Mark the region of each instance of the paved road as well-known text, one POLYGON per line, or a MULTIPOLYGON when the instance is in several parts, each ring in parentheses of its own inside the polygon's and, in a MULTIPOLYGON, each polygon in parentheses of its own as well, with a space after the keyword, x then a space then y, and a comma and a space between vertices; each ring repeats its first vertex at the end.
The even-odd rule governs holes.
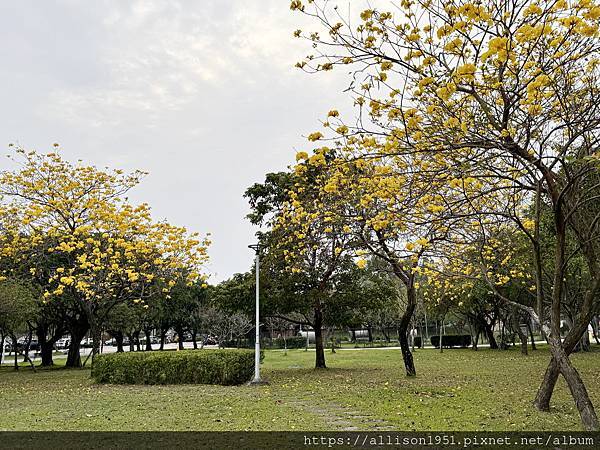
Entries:
MULTIPOLYGON (((111 353, 115 353, 117 350, 117 346, 112 346, 104 345, 102 349, 102 354, 111 353)), ((54 359, 67 358, 67 350, 62 350, 53 354, 54 359)), ((3 364, 13 364, 14 358, 14 354, 9 356, 5 353, 4 355, 3 364)), ((91 348, 81 348, 80 353, 83 360, 91 353, 91 348)), ((178 343, 170 343, 164 345, 164 349, 169 350, 174 350, 178 348, 178 343)), ((37 363, 40 358, 39 354, 30 353, 33 362, 37 363)), ((184 342, 184 348, 189 349, 193 349, 193 342, 184 342)), ((159 344, 152 344, 153 350, 158 350, 160 346, 159 344)), ((219 348, 216 345, 212 346, 208 345, 203 348, 219 348)), ((123 347, 125 351, 129 351, 129 345, 123 347)), ((142 345, 141 348, 144 349, 146 345, 142 345)), ((22 360, 22 356, 19 356, 19 360, 22 360)))
MULTIPOLYGON (((394 346, 392 347, 366 347, 344 348, 336 348, 336 350, 370 350, 374 349, 387 350, 398 350, 402 349, 398 346, 394 346)), ((490 344, 478 344, 478 348, 488 348, 490 344)), ((425 349, 439 349, 439 347, 434 347, 430 345, 422 347, 425 349)), ((546 344, 547 342, 543 340, 539 341, 535 341, 536 345, 541 344, 546 344)), ((517 341, 516 346, 521 345, 517 341)), ((466 347, 471 349, 471 346, 466 347)), ((417 347, 414 348, 417 349, 417 347)), ((529 341, 528 344, 529 346, 529 341)), ((460 347, 455 347, 458 348, 460 347)))
MULTIPOLYGON (((343 348, 338 348, 335 350, 348 351, 377 350, 400 350, 400 346, 392 346, 390 347, 365 347, 343 348)), ((102 349, 102 353, 115 353, 118 347, 105 345, 102 349)), ((91 348, 82 348, 80 353, 81 357, 85 359, 91 353, 91 348)), ((169 350, 173 350, 177 349, 178 345, 177 343, 168 343, 170 344, 165 344, 164 349, 169 350)), ((57 359, 66 358, 67 354, 66 350, 54 354, 54 358, 57 359)), ((3 364, 12 364, 13 356, 8 357, 5 353, 3 364)), ((184 342, 184 348, 189 349, 193 348, 193 342, 184 342)), ((489 347, 489 344, 479 344, 478 348, 485 348, 489 347)), ((159 350, 159 344, 152 344, 153 350, 159 350)), ((35 363, 40 358, 39 355, 35 355, 32 359, 35 363)), ((539 341, 535 341, 536 344, 546 344, 546 341, 541 340, 539 341)), ((203 348, 219 348, 216 345, 210 346, 207 345, 203 348)), ((430 346, 425 346, 424 349, 433 349, 436 347, 430 346)), ((129 351, 129 345, 125 346, 125 351, 129 351)), ((314 348, 310 348, 309 351, 314 351, 314 348)), ((279 351, 283 351, 283 349, 278 349, 279 351)), ((142 349, 146 347, 143 345, 142 349)))

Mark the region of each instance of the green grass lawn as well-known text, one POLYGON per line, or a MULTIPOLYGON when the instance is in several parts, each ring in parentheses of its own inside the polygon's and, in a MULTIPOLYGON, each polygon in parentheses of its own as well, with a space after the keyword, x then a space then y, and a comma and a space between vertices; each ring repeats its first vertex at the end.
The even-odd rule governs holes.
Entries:
MULTIPOLYGON (((551 413, 539 413, 531 405, 550 354, 543 348, 524 358, 517 351, 465 350, 417 350, 415 357, 418 376, 413 379, 405 378, 399 350, 369 349, 365 350, 345 350, 326 354, 329 370, 313 371, 314 352, 290 351, 286 357, 282 351, 267 351, 262 372, 271 383, 266 386, 243 386, 231 387, 196 385, 164 386, 135 386, 95 385, 89 377, 89 370, 41 370, 35 373, 24 367, 16 374, 7 367, 0 368, 0 400, 3 408, 0 417, 0 429, 7 430, 368 430, 580 430, 578 415, 564 382, 560 380, 554 395, 551 413)), ((600 409, 600 350, 596 347, 594 352, 574 355, 572 359, 585 381, 593 401, 600 409)))

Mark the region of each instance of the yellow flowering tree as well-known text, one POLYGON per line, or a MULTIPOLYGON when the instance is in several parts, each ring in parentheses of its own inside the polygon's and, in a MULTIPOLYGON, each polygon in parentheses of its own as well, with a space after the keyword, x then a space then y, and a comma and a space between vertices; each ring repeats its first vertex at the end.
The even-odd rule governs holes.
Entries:
MULTIPOLYGON (((550 206, 556 231, 553 282, 550 298, 546 301, 540 278, 540 254, 536 232, 525 233, 532 241, 531 257, 536 267, 537 311, 529 311, 542 325, 550 344, 552 357, 534 405, 546 411, 559 373, 566 379, 586 429, 599 429, 599 422, 582 380, 568 357, 588 325, 600 297, 600 268, 597 263, 599 220, 582 212, 597 196, 597 184, 584 182, 598 173, 599 92, 598 86, 600 41, 598 31, 600 7, 594 0, 570 1, 560 0, 493 2, 401 0, 400 11, 369 9, 360 12, 359 17, 342 17, 334 1, 291 1, 291 9, 313 17, 321 29, 305 33, 299 30, 294 35, 308 39, 316 51, 297 66, 309 72, 333 70, 340 66, 353 72, 351 88, 359 113, 357 122, 345 123, 339 114, 330 114, 325 122, 327 133, 340 142, 352 142, 367 137, 377 145, 364 147, 363 156, 382 159, 411 154, 414 173, 450 183, 449 173, 455 175, 457 189, 461 183, 482 184, 473 194, 465 195, 450 210, 493 219, 507 215, 504 201, 497 209, 492 201, 480 201, 475 209, 469 202, 490 195, 518 196, 509 215, 519 223, 527 219, 518 206, 533 197, 550 206), (577 319, 563 343, 560 337, 561 308, 565 290, 566 231, 574 233, 591 277, 577 319), (548 303, 548 311, 541 310, 548 303)), ((324 132, 309 135, 314 142, 328 138, 324 132)))
POLYGON ((322 170, 328 157, 323 150, 315 154, 310 165, 298 165, 290 176, 291 184, 271 220, 272 229, 264 241, 268 248, 265 257, 265 267, 271 271, 273 280, 279 280, 278 284, 282 286, 288 311, 301 312, 305 319, 304 324, 310 325, 315 333, 316 356, 315 368, 326 368, 324 348, 324 330, 325 322, 332 322, 336 304, 341 304, 353 296, 343 294, 344 283, 339 280, 348 280, 349 266, 353 266, 351 255, 352 243, 349 235, 345 233, 339 220, 332 212, 331 202, 336 198, 319 188, 325 175, 322 170))
POLYGON ((108 171, 65 161, 58 152, 43 154, 17 149, 19 169, 0 173, 0 192, 3 196, 0 213, 3 230, 1 256, 7 262, 1 265, 7 273, 14 273, 17 267, 30 265, 29 270, 32 275, 45 270, 42 302, 59 301, 65 297, 74 298, 88 319, 93 339, 93 355, 99 351, 101 327, 107 315, 115 305, 124 302, 143 304, 147 298, 158 293, 167 293, 180 280, 191 283, 199 278, 202 265, 207 259, 208 238, 199 238, 197 233, 190 234, 183 228, 152 220, 149 206, 145 204, 135 206, 128 203, 123 195, 138 183, 144 173, 123 174, 120 170, 108 171), (49 265, 40 258, 30 258, 31 254, 40 251, 55 263, 49 265))
MULTIPOLYGON (((334 222, 352 244, 351 251, 358 266, 364 268, 368 258, 377 258, 387 263, 389 272, 398 279, 406 293, 406 303, 398 328, 402 353, 407 376, 415 376, 416 372, 407 334, 417 303, 419 265, 423 256, 430 252, 435 241, 443 238, 448 231, 448 223, 442 219, 444 210, 440 188, 433 181, 416 178, 411 168, 412 158, 408 155, 379 159, 364 157, 362 152, 380 150, 377 141, 371 137, 358 137, 337 146, 335 151, 327 147, 317 149, 311 158, 306 153, 297 155, 298 163, 294 169, 300 173, 319 171, 320 175, 312 182, 329 201, 319 207, 334 222), (314 157, 325 153, 328 157, 321 162, 314 157)), ((313 225, 305 219, 301 221, 309 228, 313 225)))

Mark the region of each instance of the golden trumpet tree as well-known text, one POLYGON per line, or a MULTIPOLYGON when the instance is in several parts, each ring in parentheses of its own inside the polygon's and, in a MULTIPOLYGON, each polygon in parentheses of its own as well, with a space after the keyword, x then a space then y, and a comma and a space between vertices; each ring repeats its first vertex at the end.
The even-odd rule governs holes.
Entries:
POLYGON ((323 329, 330 310, 335 310, 334 304, 344 302, 344 296, 340 291, 340 279, 347 275, 349 266, 353 268, 351 259, 352 245, 351 237, 345 232, 332 204, 337 198, 320 188, 327 174, 324 152, 317 152, 311 164, 297 164, 291 178, 293 182, 286 193, 286 199, 273 219, 271 232, 268 241, 272 243, 266 256, 266 266, 271 261, 284 261, 288 273, 288 283, 292 285, 291 292, 296 292, 310 304, 311 318, 307 320, 314 330, 316 354, 315 368, 326 368, 323 329))
POLYGON ((325 122, 326 132, 314 132, 308 138, 313 141, 325 140, 327 132, 340 143, 352 143, 367 138, 376 145, 362 146, 362 156, 374 159, 410 154, 412 169, 420 175, 451 183, 448 174, 459 174, 455 183, 483 183, 474 194, 461 197, 459 208, 450 201, 445 205, 436 199, 432 204, 457 216, 468 214, 492 218, 510 216, 521 224, 528 218, 518 206, 524 199, 536 197, 551 208, 556 231, 553 284, 548 300, 541 288, 539 239, 536 232, 529 233, 536 274, 538 311, 531 311, 546 332, 553 355, 534 405, 546 411, 559 373, 566 379, 586 429, 599 429, 599 422, 584 384, 568 356, 586 328, 600 297, 600 268, 597 261, 600 221, 594 214, 585 214, 590 204, 597 201, 598 183, 591 182, 598 173, 598 140, 600 128, 599 39, 600 6, 595 0, 517 0, 488 2, 404 0, 389 10, 370 8, 348 17, 339 12, 336 2, 294 0, 289 7, 313 18, 320 29, 305 33, 298 29, 294 35, 309 40, 314 52, 296 65, 309 72, 333 70, 341 66, 353 74, 350 90, 359 111, 356 122, 344 122, 337 111, 330 112, 325 122), (565 290, 566 231, 574 233, 591 277, 577 319, 563 343, 560 336, 561 305, 565 290), (479 201, 475 209, 470 202, 499 192, 519 198, 507 212, 505 202, 479 201))
MULTIPOLYGON (((294 170, 299 174, 317 171, 321 174, 312 183, 328 201, 322 203, 319 209, 346 236, 357 265, 363 269, 367 263, 366 256, 377 257, 387 263, 389 272, 399 279, 406 292, 406 303, 398 329, 405 368, 408 376, 417 375, 410 349, 407 334, 417 303, 417 293, 418 289, 417 274, 421 258, 429 252, 434 241, 447 233, 448 224, 438 219, 440 209, 431 202, 440 196, 435 184, 417 179, 410 167, 410 156, 381 159, 371 159, 360 156, 360 150, 377 148, 374 140, 357 138, 334 150, 324 147, 316 150, 313 156, 301 152, 297 155, 298 163, 294 170)), ((307 228, 311 228, 310 218, 300 220, 307 228)))
POLYGON ((26 267, 33 277, 43 271, 47 275, 42 279, 43 302, 59 301, 66 295, 76 300, 88 318, 93 339, 94 355, 98 352, 102 323, 110 311, 117 303, 130 302, 143 305, 148 297, 160 293, 166 295, 178 281, 193 282, 202 276, 200 272, 207 258, 208 237, 200 238, 197 233, 188 233, 185 228, 153 221, 148 204, 130 205, 124 195, 138 183, 144 174, 138 171, 127 175, 118 170, 110 171, 65 161, 58 152, 43 154, 28 152, 19 148, 16 152, 20 166, 17 170, 1 172, 0 178, 2 238, 0 252, 4 270, 9 274, 26 267), (41 257, 31 258, 32 253, 48 255, 47 262, 41 257))

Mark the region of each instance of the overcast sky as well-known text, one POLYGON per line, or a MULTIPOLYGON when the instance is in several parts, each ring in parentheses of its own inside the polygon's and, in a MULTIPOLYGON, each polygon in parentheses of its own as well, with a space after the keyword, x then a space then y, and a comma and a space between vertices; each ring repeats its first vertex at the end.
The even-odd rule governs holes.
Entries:
POLYGON ((29 149, 47 151, 58 141, 66 158, 115 168, 148 170, 150 174, 130 197, 135 202, 149 202, 157 219, 164 218, 195 231, 213 233, 209 270, 214 283, 251 267, 252 253, 247 247, 256 231, 244 218, 249 209, 242 195, 247 186, 263 180, 265 172, 282 170, 293 161, 295 151, 307 149, 305 136, 320 127, 319 120, 333 107, 344 108, 350 101, 342 91, 346 85, 342 74, 307 75, 292 66, 310 51, 308 43, 292 38, 293 31, 306 25, 305 19, 289 10, 289 0, 191 0, 187 1, 139 0, 90 1, 86 0, 1 1, 0 5, 0 26, 2 30, 0 85, 0 146, 15 143, 29 149))

